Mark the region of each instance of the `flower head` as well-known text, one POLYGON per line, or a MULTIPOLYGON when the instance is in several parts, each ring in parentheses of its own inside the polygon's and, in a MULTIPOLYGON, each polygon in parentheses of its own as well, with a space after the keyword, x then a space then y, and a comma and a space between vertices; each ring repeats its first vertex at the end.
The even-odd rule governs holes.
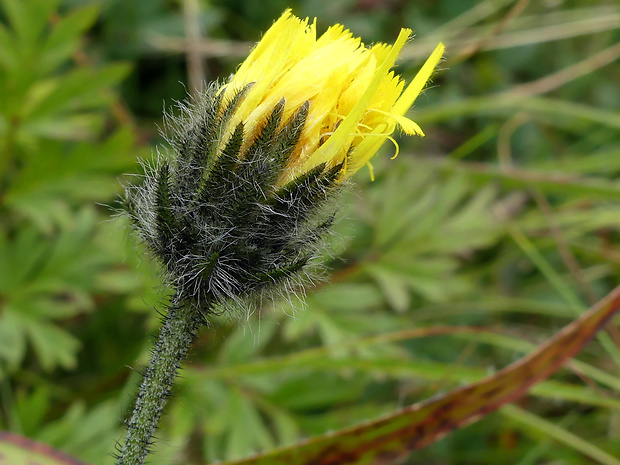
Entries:
POLYGON ((418 125, 404 115, 423 88, 443 53, 443 44, 438 46, 412 82, 405 88, 403 81, 390 70, 412 31, 403 28, 394 45, 377 44, 367 48, 340 25, 333 26, 317 39, 315 24, 295 17, 287 10, 274 24, 226 84, 212 84, 197 101, 180 105, 181 115, 172 118, 171 153, 152 168, 147 168, 144 185, 127 187, 126 204, 138 231, 152 252, 164 265, 170 279, 177 289, 177 299, 207 302, 208 307, 228 299, 238 300, 266 296, 275 289, 283 289, 308 268, 334 216, 323 208, 344 180, 367 163, 398 126, 408 134, 424 135, 418 125))

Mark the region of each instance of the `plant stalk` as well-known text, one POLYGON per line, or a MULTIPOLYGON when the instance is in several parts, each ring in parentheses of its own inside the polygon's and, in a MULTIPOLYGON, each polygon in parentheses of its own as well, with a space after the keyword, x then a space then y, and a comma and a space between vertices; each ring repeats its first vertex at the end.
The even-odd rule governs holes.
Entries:
POLYGON ((171 307, 166 317, 136 399, 136 403, 131 418, 126 422, 127 431, 124 443, 118 457, 117 465, 143 465, 151 447, 154 433, 171 390, 173 383, 181 364, 185 358, 197 332, 204 322, 203 316, 194 305, 185 301, 171 307))

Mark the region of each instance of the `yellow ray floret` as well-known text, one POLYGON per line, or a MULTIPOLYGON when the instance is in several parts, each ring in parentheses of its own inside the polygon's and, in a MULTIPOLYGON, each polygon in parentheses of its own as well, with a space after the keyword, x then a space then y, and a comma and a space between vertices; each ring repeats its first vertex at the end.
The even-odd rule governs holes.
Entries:
POLYGON ((402 80, 391 71, 402 48, 411 37, 412 30, 402 29, 393 45, 379 44, 367 47, 341 25, 334 25, 317 39, 316 34, 316 20, 311 22, 295 17, 288 9, 266 33, 224 88, 225 99, 249 84, 253 85, 231 120, 229 128, 233 128, 240 122, 244 123, 247 142, 252 140, 276 104, 284 97, 286 104, 282 121, 286 122, 307 100, 311 104, 301 137, 280 182, 284 183, 323 163, 329 166, 335 166, 346 160, 342 178, 347 178, 368 163, 380 147, 398 127, 407 134, 424 136, 421 128, 405 115, 423 89, 443 54, 444 46, 441 42, 406 89, 402 80))

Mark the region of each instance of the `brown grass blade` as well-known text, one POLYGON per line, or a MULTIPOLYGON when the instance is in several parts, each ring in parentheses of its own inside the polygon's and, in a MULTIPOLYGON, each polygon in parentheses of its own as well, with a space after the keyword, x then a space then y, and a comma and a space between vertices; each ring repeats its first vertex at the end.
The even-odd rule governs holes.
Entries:
POLYGON ((13 433, 4 431, 0 431, 0 465, 90 465, 85 462, 79 460, 55 449, 49 446, 20 435, 13 433))

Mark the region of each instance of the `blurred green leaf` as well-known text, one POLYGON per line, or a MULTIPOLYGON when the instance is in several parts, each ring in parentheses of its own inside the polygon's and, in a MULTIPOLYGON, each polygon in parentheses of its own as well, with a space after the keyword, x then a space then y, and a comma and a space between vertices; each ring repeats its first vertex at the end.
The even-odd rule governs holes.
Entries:
POLYGON ((91 5, 72 10, 65 16, 60 18, 52 25, 52 29, 47 39, 41 52, 42 58, 39 63, 39 72, 43 75, 53 70, 71 57, 80 48, 83 33, 91 27, 99 15, 100 9, 99 5, 91 5))
POLYGON ((11 433, 0 432, 0 465, 29 465, 35 463, 42 465, 89 465, 84 462, 79 462, 74 458, 54 450, 48 446, 11 433))

